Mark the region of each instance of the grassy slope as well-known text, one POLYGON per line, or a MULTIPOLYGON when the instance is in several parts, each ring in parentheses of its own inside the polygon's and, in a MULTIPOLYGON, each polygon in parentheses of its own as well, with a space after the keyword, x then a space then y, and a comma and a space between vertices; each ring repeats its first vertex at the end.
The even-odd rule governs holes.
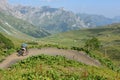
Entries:
POLYGON ((14 49, 14 45, 12 41, 11 40, 0 33, 0 61, 6 57, 8 54, 9 56, 9 50, 7 49, 11 49, 11 51, 13 47, 14 49), (7 52, 7 50, 8 50, 8 51, 7 52))
POLYGON ((3 23, 2 26, 3 28, 3 26, 7 26, 9 27, 4 27, 4 29, 6 29, 11 32, 14 32, 12 31, 17 32, 19 32, 17 33, 23 32, 22 35, 23 35, 24 32, 24 36, 25 34, 35 37, 40 37, 38 38, 43 37, 44 37, 51 34, 49 34, 49 33, 44 30, 40 29, 39 29, 35 26, 31 24, 26 21, 16 18, 14 16, 3 14, 1 11, 0 13, 0 24, 3 23), (10 27, 16 28, 14 30, 12 29, 11 31, 10 27))
POLYGON ((42 44, 43 43, 44 45, 44 42, 47 43, 63 45, 69 47, 75 46, 82 47, 83 47, 86 40, 93 37, 93 36, 98 38, 101 42, 103 46, 101 50, 99 51, 97 51, 97 53, 101 53, 105 55, 106 52, 107 56, 107 57, 111 58, 113 60, 119 64, 120 64, 119 59, 120 61, 120 24, 115 24, 107 26, 100 28, 88 29, 73 31, 67 32, 60 34, 53 35, 51 36, 40 40, 42 44))
MULTIPOLYGON (((27 39, 33 39, 33 37, 29 36, 24 33, 23 33, 15 28, 14 27, 18 25, 19 23, 19 25, 23 27, 29 26, 28 23, 26 23, 18 19, 8 15, 6 15, 0 12, 0 33, 5 34, 3 35, 7 35, 13 38, 15 37, 15 38, 27 40, 25 39, 29 40, 27 39), (20 24, 21 24, 22 25, 20 25, 20 24)), ((18 27, 19 27, 19 26, 18 26, 18 27)))
MULTIPOLYGON (((117 74, 117 72, 111 70, 105 67, 98 68, 84 65, 80 63, 73 61, 64 60, 63 58, 59 60, 60 59, 55 59, 58 57, 52 57, 46 56, 42 57, 35 57, 29 58, 21 62, 16 64, 11 68, 5 70, 1 70, 0 73, 0 79, 3 80, 9 80, 20 79, 31 80, 35 79, 36 80, 42 79, 41 80, 45 79, 48 80, 62 79, 69 80, 71 79, 72 80, 82 79, 81 78, 84 80, 90 80, 91 77, 91 79, 100 80, 114 80, 116 77, 116 80, 119 80, 120 77, 119 76, 120 74, 117 74), (45 57, 45 60, 44 58, 45 57), (11 75, 12 74, 14 75, 11 75), (90 75, 87 75, 88 74, 90 75)), ((47 43, 62 45, 69 47, 74 46, 83 47, 84 45, 85 40, 86 40, 92 37, 92 36, 96 36, 103 44, 103 45, 107 44, 109 45, 104 47, 108 50, 106 51, 115 49, 118 52, 114 53, 115 52, 113 51, 109 52, 111 55, 118 53, 119 53, 120 47, 119 48, 120 32, 120 26, 118 25, 113 25, 106 28, 106 27, 99 29, 90 29, 84 30, 72 31, 60 34, 57 34, 43 39, 37 40, 40 41, 39 44, 49 44, 47 43)), ((101 55, 101 52, 104 53, 104 51, 96 51, 96 53, 100 53, 101 55)), ((119 60, 119 59, 120 58, 116 59, 119 60)), ((118 55, 119 57, 119 54, 118 55)))
POLYGON ((13 67, 5 70, 1 70, 0 73, 0 79, 3 80, 112 80, 116 79, 118 80, 120 78, 118 73, 107 68, 100 68, 89 66, 87 66, 78 62, 66 59, 66 58, 59 56, 52 57, 54 56, 39 55, 41 56, 32 57, 24 60, 12 66, 13 67))

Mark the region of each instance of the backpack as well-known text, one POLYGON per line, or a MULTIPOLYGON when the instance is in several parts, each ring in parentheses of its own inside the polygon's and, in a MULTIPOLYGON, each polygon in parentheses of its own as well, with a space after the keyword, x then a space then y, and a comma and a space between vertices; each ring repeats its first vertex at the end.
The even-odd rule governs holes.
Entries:
POLYGON ((21 47, 24 48, 28 47, 27 46, 27 44, 26 43, 22 43, 21 47))

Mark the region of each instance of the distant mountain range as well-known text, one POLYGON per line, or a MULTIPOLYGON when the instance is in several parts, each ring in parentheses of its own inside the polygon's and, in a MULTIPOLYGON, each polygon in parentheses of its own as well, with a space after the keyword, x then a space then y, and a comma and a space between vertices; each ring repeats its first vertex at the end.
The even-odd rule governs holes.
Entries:
POLYGON ((1 18, 3 22, 5 20, 7 23, 16 29, 22 32, 35 37, 42 37, 47 36, 51 34, 62 32, 65 32, 71 30, 77 30, 83 28, 88 28, 100 26, 106 25, 114 23, 119 23, 120 21, 120 17, 112 18, 114 19, 107 18, 103 16, 99 15, 79 14, 76 14, 70 11, 67 11, 62 8, 52 8, 48 6, 39 7, 23 6, 21 5, 13 6, 7 3, 7 0, 1 0, 0 3, 0 11, 3 13, 0 15, 6 16, 6 15, 9 17, 5 17, 1 18), (4 15, 3 14, 4 12, 4 15))
POLYGON ((120 23, 120 16, 119 16, 112 18, 108 18, 102 15, 97 15, 83 14, 80 13, 76 15, 79 16, 85 23, 88 27, 99 27, 111 24, 116 23, 120 23))
POLYGON ((34 7, 22 6, 19 5, 19 6, 14 7, 14 10, 13 15, 14 15, 18 18, 23 19, 38 27, 39 28, 41 28, 50 32, 51 33, 55 33, 64 32, 70 30, 74 30, 82 28, 86 28, 87 27, 81 19, 80 21, 80 17, 77 17, 73 12, 67 11, 61 8, 53 8, 46 6, 45 6, 38 8, 34 7), (21 15, 16 15, 18 13, 21 15))
POLYGON ((120 21, 120 17, 112 18, 108 18, 102 15, 97 15, 81 14, 76 14, 70 11, 67 11, 62 8, 52 8, 48 6, 38 7, 40 8, 36 7, 24 6, 19 5, 15 7, 14 7, 13 11, 14 9, 13 15, 14 15, 19 18, 22 19, 23 19, 38 27, 39 28, 45 29, 46 30, 50 32, 50 33, 54 33, 63 32, 70 30, 74 30, 84 28, 88 28, 93 27, 102 26, 115 23, 119 23, 120 21))

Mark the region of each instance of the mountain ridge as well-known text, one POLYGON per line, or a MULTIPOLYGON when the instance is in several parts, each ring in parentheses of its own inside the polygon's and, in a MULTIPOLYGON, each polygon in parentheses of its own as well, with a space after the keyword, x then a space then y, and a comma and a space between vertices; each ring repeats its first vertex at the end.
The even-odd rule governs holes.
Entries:
MULTIPOLYGON (((21 20, 22 20, 23 24, 17 24, 15 28, 23 32, 24 33, 28 34, 35 37, 39 37, 39 38, 47 36, 51 34, 55 34, 57 33, 64 32, 72 30, 78 30, 84 28, 100 27, 106 25, 108 25, 114 23, 119 23, 120 21, 119 17, 117 17, 113 19, 108 18, 101 15, 97 15, 81 14, 76 14, 71 11, 64 10, 63 8, 52 8, 48 6, 37 7, 27 6, 20 5, 14 6, 7 3, 7 0, 2 0, 0 4, 4 7, 0 7, 0 10, 2 10, 2 12, 10 16, 12 16, 21 20), (23 26, 24 23, 30 23, 30 25, 28 26, 23 26)), ((18 20, 14 21, 17 22, 17 21, 18 20)))
MULTIPOLYGON (((22 6, 16 6, 18 7, 14 7, 14 10, 21 14, 22 15, 24 15, 20 18, 26 20, 39 28, 42 28, 52 33, 64 32, 70 30, 78 29, 82 28, 86 28, 87 27, 82 20, 78 19, 80 18, 76 16, 73 12, 67 11, 61 8, 52 8, 48 6, 44 6, 39 8, 38 7, 22 6)), ((14 11, 13 14, 14 16, 14 11)), ((19 19, 19 16, 18 17, 19 19)))
POLYGON ((20 35, 22 39, 22 35, 24 37, 28 35, 30 36, 37 37, 43 37, 47 35, 48 35, 48 33, 44 31, 43 32, 41 28, 40 30, 42 31, 40 31, 35 28, 36 27, 31 24, 27 22, 20 19, 18 19, 13 16, 8 15, 0 12, 0 24, 1 22, 0 27, 1 28, 0 32, 7 33, 5 34, 17 37, 19 36, 20 38, 20 35), (39 35, 36 35, 36 33, 39 33, 39 35))
POLYGON ((82 13, 78 13, 77 16, 78 16, 84 21, 87 26, 88 24, 88 27, 99 27, 112 24, 116 23, 120 23, 120 17, 118 16, 111 18, 106 17, 102 15, 88 14, 82 13))
MULTIPOLYGON (((82 28, 86 28, 97 27, 103 26, 115 23, 119 23, 120 22, 120 18, 119 17, 113 18, 109 18, 102 15, 96 15, 84 14, 80 13, 76 14, 74 12, 65 10, 62 8, 51 8, 50 6, 34 7, 29 6, 25 6, 17 5, 19 6, 15 6, 14 9, 18 13, 21 15, 17 17, 25 20, 26 20, 32 24, 38 27, 38 28, 42 28, 52 33, 58 33, 55 31, 62 32, 63 32, 71 30, 77 30, 82 28)), ((14 16, 14 11, 13 14, 14 16)))

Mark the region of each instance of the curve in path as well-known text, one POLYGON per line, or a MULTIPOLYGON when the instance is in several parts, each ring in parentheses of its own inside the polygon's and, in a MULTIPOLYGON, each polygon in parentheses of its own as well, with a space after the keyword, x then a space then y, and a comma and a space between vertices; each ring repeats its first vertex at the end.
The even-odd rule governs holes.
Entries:
POLYGON ((29 50, 29 54, 26 56, 17 56, 17 53, 13 53, 13 54, 7 57, 6 57, 4 61, 0 63, 0 68, 2 69, 10 67, 10 66, 20 60, 22 60, 31 56, 40 55, 40 54, 53 55, 51 56, 59 55, 67 57, 66 58, 78 61, 88 65, 95 66, 100 66, 100 62, 99 62, 96 60, 92 58, 91 58, 82 52, 80 52, 72 50, 66 50, 54 48, 43 48, 41 49, 31 49, 29 50))

